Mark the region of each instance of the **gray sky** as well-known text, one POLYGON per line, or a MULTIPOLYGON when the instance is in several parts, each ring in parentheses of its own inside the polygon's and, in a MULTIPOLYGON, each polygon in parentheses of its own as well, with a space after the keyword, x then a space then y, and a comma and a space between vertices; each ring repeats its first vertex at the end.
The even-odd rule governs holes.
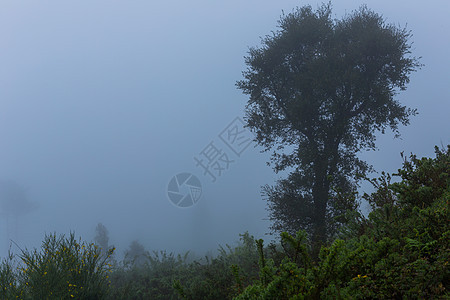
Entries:
MULTIPOLYGON (((102 222, 109 230, 111 243, 119 247, 119 255, 133 239, 138 239, 149 249, 196 250, 216 249, 218 244, 232 243, 246 230, 260 238, 268 231, 266 204, 260 197, 260 186, 273 183, 278 177, 265 163, 269 157, 250 146, 214 183, 195 164, 193 158, 212 141, 218 141, 218 135, 236 116, 243 116, 247 99, 234 85, 245 68, 244 59, 249 46, 259 46, 259 37, 274 31, 281 12, 307 4, 317 7, 318 1, 197 1, 8 1, 0 3, 0 175, 0 180, 11 180, 24 187, 29 201, 39 204, 38 208, 18 218, 16 233, 8 235, 22 246, 37 247, 46 232, 68 233, 71 229, 87 240, 92 240, 96 223, 102 222), (202 181, 203 193, 197 205, 187 209, 177 208, 169 202, 166 192, 169 179, 181 172, 191 172, 202 181)), ((362 155, 379 170, 395 171, 401 164, 400 151, 431 157, 434 145, 449 143, 450 49, 450 3, 446 1, 337 1, 333 4, 335 17, 339 18, 364 3, 391 22, 413 31, 413 55, 422 57, 423 69, 412 75, 408 90, 398 96, 404 104, 418 109, 419 115, 413 118, 410 126, 401 129, 402 139, 394 139, 390 132, 378 139, 379 151, 362 155)), ((6 254, 8 233, 6 226, 14 223, 13 218, 0 211, 0 255, 6 254)))

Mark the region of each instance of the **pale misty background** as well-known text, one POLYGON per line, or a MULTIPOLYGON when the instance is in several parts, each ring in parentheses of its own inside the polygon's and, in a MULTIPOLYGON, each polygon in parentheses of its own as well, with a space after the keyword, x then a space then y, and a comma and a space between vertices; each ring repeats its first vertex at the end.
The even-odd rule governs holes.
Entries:
MULTIPOLYGON (((260 194, 262 185, 274 183, 278 176, 266 165, 269 155, 260 153, 261 148, 250 147, 213 183, 195 164, 193 157, 209 144, 237 116, 243 116, 247 97, 234 87, 245 67, 244 58, 250 46, 259 46, 260 37, 274 31, 282 11, 289 12, 295 7, 310 4, 316 8, 320 1, 197 1, 10 1, 0 2, 0 181, 16 183, 26 194, 28 212, 15 216, 0 210, 0 255, 5 256, 12 238, 20 247, 38 248, 46 232, 68 233, 72 230, 86 240, 93 240, 97 223, 102 222, 110 231, 110 244, 117 245, 119 258, 131 241, 137 238, 147 249, 177 251, 191 249, 200 254, 226 243, 232 244, 239 239, 239 234, 248 231, 257 237, 269 238, 266 205, 260 194), (186 209, 177 208, 169 202, 166 193, 167 185, 172 176, 181 172, 190 172, 198 176, 203 186, 203 194, 197 206, 186 209)), ((401 127, 402 139, 394 139, 391 131, 377 140, 379 151, 362 154, 379 171, 395 172, 401 165, 400 151, 432 157, 435 145, 447 145, 450 141, 449 101, 450 1, 372 1, 333 1, 333 12, 336 19, 365 3, 371 9, 381 14, 390 22, 412 30, 413 56, 422 56, 423 68, 412 75, 408 90, 398 95, 402 103, 420 111, 408 127, 401 127)))

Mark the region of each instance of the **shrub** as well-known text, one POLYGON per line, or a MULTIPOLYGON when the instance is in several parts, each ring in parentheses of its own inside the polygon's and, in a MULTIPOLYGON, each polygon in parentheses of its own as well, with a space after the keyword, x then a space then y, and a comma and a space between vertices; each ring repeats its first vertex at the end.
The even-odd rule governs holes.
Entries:
POLYGON ((2 299, 18 298, 25 299, 106 299, 109 291, 109 282, 108 275, 111 265, 106 262, 115 249, 111 249, 106 256, 101 256, 101 250, 95 245, 76 240, 72 232, 67 238, 62 235, 58 237, 54 234, 46 236, 40 250, 36 249, 32 251, 22 250, 18 256, 21 261, 15 262, 12 255, 2 263, 0 270, 0 287, 2 291, 2 299))
POLYGON ((450 256, 449 240, 450 236, 449 213, 450 187, 450 146, 445 150, 436 149, 436 159, 426 158, 419 159, 413 155, 404 161, 403 168, 397 172, 402 181, 390 184, 390 175, 383 174, 381 178, 373 180, 378 189, 373 194, 364 196, 374 208, 367 220, 359 214, 345 228, 343 239, 337 239, 328 247, 322 247, 318 261, 311 264, 311 258, 307 250, 305 233, 300 231, 295 238, 284 232, 281 236, 281 243, 287 246, 281 255, 283 259, 279 262, 280 252, 276 255, 278 262, 264 256, 262 241, 257 242, 260 252, 260 279, 245 289, 236 299, 388 299, 397 298, 418 299, 450 298, 448 289, 450 276, 449 266, 450 256))

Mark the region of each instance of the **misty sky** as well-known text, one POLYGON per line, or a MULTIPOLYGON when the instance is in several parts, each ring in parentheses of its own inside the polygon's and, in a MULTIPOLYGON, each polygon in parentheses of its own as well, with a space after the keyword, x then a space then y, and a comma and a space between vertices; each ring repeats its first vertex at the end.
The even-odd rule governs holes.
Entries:
MULTIPOLYGON (((289 12, 296 6, 310 4, 315 8, 321 2, 256 0, 200 1, 8 1, 0 2, 0 180, 22 186, 33 209, 17 218, 17 230, 12 230, 15 218, 0 210, 0 255, 5 255, 11 237, 22 247, 38 247, 46 232, 68 233, 71 229, 87 240, 93 240, 96 223, 102 222, 110 231, 110 243, 119 247, 119 256, 133 239, 137 239, 149 249, 194 250, 198 252, 217 248, 218 244, 232 243, 246 230, 258 237, 264 237, 269 225, 260 187, 265 184, 273 184, 278 177, 266 163, 268 155, 251 146, 239 157, 231 157, 236 160, 214 183, 197 167, 193 158, 212 141, 218 141, 218 136, 233 119, 243 115, 247 98, 234 86, 245 68, 244 59, 249 47, 259 45, 260 38, 274 30, 282 10, 289 12), (170 203, 167 196, 167 185, 172 176, 188 171, 200 178, 204 192, 197 205, 182 210, 170 203)), ((379 151, 362 154, 378 171, 396 171, 401 164, 400 151, 431 157, 434 145, 449 144, 450 48, 450 2, 446 1, 335 1, 333 12, 336 19, 364 4, 385 17, 390 22, 412 30, 413 56, 422 56, 423 68, 412 75, 408 89, 398 96, 402 103, 420 111, 408 127, 401 127, 402 139, 394 139, 391 131, 377 140, 379 151)))

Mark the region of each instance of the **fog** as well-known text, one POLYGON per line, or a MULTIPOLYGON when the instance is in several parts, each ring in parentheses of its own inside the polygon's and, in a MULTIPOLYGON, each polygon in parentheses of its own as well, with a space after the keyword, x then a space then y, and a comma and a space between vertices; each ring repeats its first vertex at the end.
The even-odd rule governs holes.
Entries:
MULTIPOLYGON (((71 231, 85 240, 93 240, 97 223, 105 224, 110 234, 110 243, 116 246, 120 257, 132 240, 138 239, 148 250, 191 251, 198 253, 216 249, 219 244, 232 244, 239 239, 239 234, 248 231, 257 237, 267 238, 270 223, 267 219, 266 203, 261 196, 261 186, 274 183, 279 176, 266 163, 270 157, 252 142, 237 154, 228 147, 221 134, 237 124, 243 116, 247 97, 234 87, 245 68, 244 58, 250 46, 258 46, 261 37, 273 31, 282 12, 307 4, 317 7, 319 1, 142 1, 7 1, 0 3, 0 193, 3 197, 0 208, 0 255, 4 256, 13 241, 12 249, 38 247, 45 234, 54 232, 67 234, 71 231), (180 207, 170 201, 167 188, 173 176, 181 173, 193 174, 201 183, 201 195, 191 207, 180 207), (213 142, 232 162, 214 179, 194 160, 213 142)), ((450 141, 449 101, 450 5, 447 1, 372 1, 334 1, 333 12, 337 19, 364 3, 371 9, 383 15, 389 23, 407 27, 413 34, 413 55, 422 57, 423 68, 412 75, 408 89, 397 96, 402 103, 419 111, 408 127, 400 127, 401 139, 395 139, 390 131, 377 139, 378 151, 361 154, 378 171, 396 171, 401 165, 400 151, 432 157, 435 145, 447 145, 450 141)))

